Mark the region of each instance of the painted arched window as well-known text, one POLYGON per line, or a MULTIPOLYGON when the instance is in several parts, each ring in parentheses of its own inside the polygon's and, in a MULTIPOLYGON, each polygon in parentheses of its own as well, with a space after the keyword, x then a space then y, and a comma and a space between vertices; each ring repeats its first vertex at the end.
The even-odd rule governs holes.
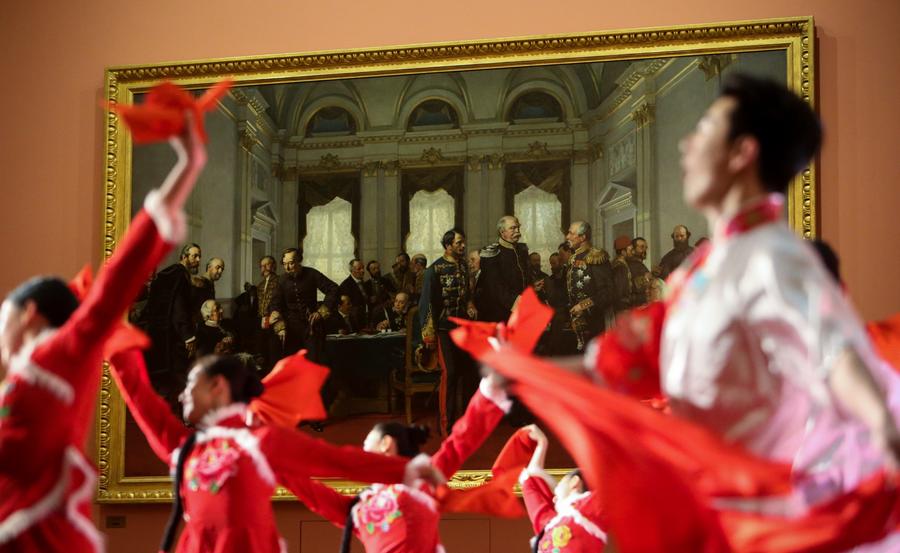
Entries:
POLYGON ((356 132, 357 126, 355 119, 348 111, 342 108, 334 106, 330 106, 321 109, 316 112, 307 124, 306 133, 306 137, 321 136, 335 136, 352 134, 356 132))
POLYGON ((406 241, 406 250, 411 256, 418 253, 423 253, 426 257, 429 265, 436 259, 443 255, 443 247, 439 244, 444 233, 454 227, 455 209, 455 202, 448 192, 441 187, 433 191, 419 190, 412 197, 409 204, 409 210, 410 232, 406 241))
POLYGON ((354 256, 354 238, 351 231, 352 225, 352 204, 340 197, 336 197, 327 204, 313 207, 308 212, 306 221, 307 233, 303 242, 303 264, 316 269, 335 282, 339 283, 348 275, 347 265, 354 256))
POLYGON ((432 99, 421 103, 414 109, 410 115, 407 126, 408 130, 435 130, 459 128, 459 119, 455 109, 447 102, 440 100, 432 99))
POLYGON ((561 121, 563 117, 563 111, 559 102, 551 95, 545 92, 537 91, 533 91, 524 93, 515 100, 510 110, 508 119, 512 122, 539 122, 561 121))
POLYGON ((550 274, 549 258, 551 254, 557 251, 557 247, 562 241, 564 237, 561 231, 562 223, 562 206, 558 197, 550 192, 545 192, 536 186, 532 185, 514 196, 514 214, 519 219, 522 234, 521 241, 527 244, 530 252, 537 252, 541 253, 542 268, 546 273, 550 274))

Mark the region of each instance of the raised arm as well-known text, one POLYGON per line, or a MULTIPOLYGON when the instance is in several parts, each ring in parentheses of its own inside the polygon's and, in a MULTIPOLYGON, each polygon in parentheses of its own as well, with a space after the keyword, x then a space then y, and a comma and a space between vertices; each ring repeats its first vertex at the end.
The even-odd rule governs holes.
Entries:
POLYGON ((290 491, 311 510, 341 528, 345 525, 348 513, 354 497, 341 494, 330 487, 318 481, 303 477, 296 478, 288 475, 282 475, 279 480, 282 485, 290 491))
POLYGON ((402 457, 366 453, 358 447, 350 446, 337 446, 309 436, 296 430, 272 426, 268 426, 257 430, 261 450, 265 455, 279 482, 296 481, 300 478, 321 477, 343 477, 354 481, 392 483, 403 482, 408 475, 404 473, 410 460, 402 457))
POLYGON ((168 404, 153 389, 146 372, 145 362, 141 351, 137 349, 129 349, 113 355, 110 361, 111 374, 132 414, 154 452, 164 462, 169 463, 171 454, 181 443, 189 432, 183 423, 173 415, 168 404))
POLYGON ((551 520, 556 516, 552 487, 555 486, 555 481, 544 469, 545 460, 548 444, 546 436, 540 428, 534 425, 529 425, 529 434, 537 444, 528 467, 524 471, 520 478, 524 502, 536 535, 539 534, 547 524, 551 520))
POLYGON ((104 340, 123 316, 145 283, 153 268, 157 266, 175 243, 184 239, 186 226, 182 209, 206 161, 205 147, 195 134, 194 125, 188 124, 189 133, 171 142, 178 155, 178 161, 159 190, 150 191, 144 203, 144 208, 135 218, 125 236, 77 310, 54 338, 36 351, 33 357, 36 363, 75 384, 82 382, 86 375, 71 373, 83 370, 82 363, 53 363, 54 359, 83 357, 90 351, 101 347, 104 340))
POLYGON ((497 382, 499 378, 496 374, 482 379, 477 392, 473 395, 463 416, 454 424, 450 434, 442 443, 439 449, 432 457, 433 464, 444 474, 449 477, 459 469, 468 457, 472 455, 484 442, 510 408, 511 402, 502 388, 497 382))

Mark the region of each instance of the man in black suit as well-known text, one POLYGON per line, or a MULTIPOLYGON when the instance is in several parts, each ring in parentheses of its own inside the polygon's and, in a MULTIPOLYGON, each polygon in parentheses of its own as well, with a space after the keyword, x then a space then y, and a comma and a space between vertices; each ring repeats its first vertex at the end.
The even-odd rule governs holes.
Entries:
POLYGON ((183 246, 178 262, 160 271, 150 285, 146 306, 142 313, 144 325, 153 345, 145 354, 150 378, 156 390, 174 406, 178 404, 177 396, 185 386, 189 358, 193 355, 195 346, 195 327, 192 309, 192 290, 191 277, 198 272, 202 250, 199 245, 192 243, 183 246))
POLYGON ((365 281, 365 267, 361 260, 357 259, 352 259, 349 264, 350 275, 339 285, 339 294, 348 296, 355 311, 357 311, 359 319, 365 321, 369 320, 374 300, 374 296, 371 281, 365 281))
POLYGON ((355 334, 359 332, 363 326, 357 310, 354 307, 349 296, 345 294, 341 294, 337 310, 331 313, 330 317, 326 321, 326 332, 329 334, 340 334, 344 335, 355 334))
POLYGON ((279 276, 266 315, 269 322, 283 345, 282 356, 290 355, 303 348, 308 349, 308 358, 317 361, 323 345, 323 335, 321 331, 321 319, 327 317, 327 310, 333 310, 337 300, 338 286, 315 268, 302 266, 302 252, 295 248, 288 248, 283 254, 282 263, 286 273, 279 276), (325 296, 324 304, 326 309, 320 311, 317 307, 317 291, 321 291, 325 296))

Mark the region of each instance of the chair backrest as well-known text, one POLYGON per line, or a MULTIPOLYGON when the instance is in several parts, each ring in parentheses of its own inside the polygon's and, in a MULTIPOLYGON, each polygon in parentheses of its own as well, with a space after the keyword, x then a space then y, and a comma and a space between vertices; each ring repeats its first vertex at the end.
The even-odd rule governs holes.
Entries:
POLYGON ((437 350, 432 350, 427 359, 425 366, 422 366, 416 358, 416 346, 421 343, 421 326, 419 316, 419 310, 418 306, 412 306, 407 313, 407 329, 405 355, 405 366, 407 378, 414 372, 433 372, 439 370, 437 350))

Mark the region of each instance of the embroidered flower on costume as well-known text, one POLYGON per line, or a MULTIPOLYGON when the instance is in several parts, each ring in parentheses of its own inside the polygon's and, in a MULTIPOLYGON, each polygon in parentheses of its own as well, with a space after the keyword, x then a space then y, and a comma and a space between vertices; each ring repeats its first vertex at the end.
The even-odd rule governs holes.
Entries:
POLYGON ((553 528, 550 533, 549 539, 542 540, 541 547, 541 551, 547 551, 550 553, 560 553, 568 544, 571 541, 572 535, 571 529, 566 525, 561 525, 553 528), (552 549, 550 548, 552 543, 552 549))
POLYGON ((185 469, 185 477, 190 489, 194 491, 202 490, 212 493, 218 493, 228 478, 237 473, 237 461, 241 456, 240 450, 227 440, 220 439, 212 442, 203 450, 189 460, 185 469))
POLYGON ((354 509, 358 526, 366 529, 369 534, 373 534, 377 528, 385 533, 389 531, 391 523, 402 515, 399 506, 397 494, 392 485, 381 489, 362 494, 360 501, 354 509))
MULTIPOLYGON (((13 391, 14 386, 14 382, 6 382, 4 383, 0 383, 0 399, 2 399, 13 391)), ((11 411, 9 405, 2 405, 0 408, 0 418, 8 417, 11 411)))

